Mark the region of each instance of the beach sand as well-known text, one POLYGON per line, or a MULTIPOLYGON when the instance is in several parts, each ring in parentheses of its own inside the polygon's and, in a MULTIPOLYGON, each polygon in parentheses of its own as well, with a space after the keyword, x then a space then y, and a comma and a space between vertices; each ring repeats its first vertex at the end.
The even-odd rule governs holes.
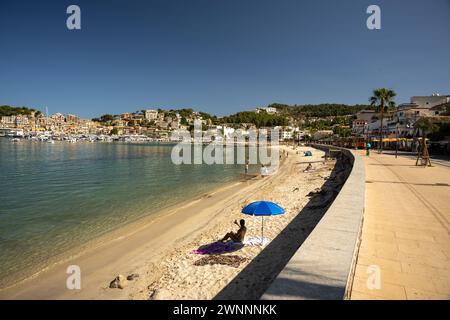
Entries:
POLYGON ((298 229, 290 225, 292 221, 305 207, 310 200, 308 194, 321 188, 325 181, 329 176, 334 163, 323 164, 323 153, 317 150, 313 150, 313 157, 304 157, 303 152, 312 148, 298 148, 295 152, 291 149, 282 170, 263 186, 245 194, 239 194, 227 204, 216 219, 215 224, 193 241, 179 248, 169 256, 161 262, 162 276, 148 287, 149 290, 132 296, 132 298, 171 299, 258 299, 298 247, 299 240, 304 240, 320 219, 321 215, 320 210, 316 211, 313 218, 308 217, 308 221, 303 220, 298 229), (258 200, 266 200, 275 202, 285 208, 287 212, 283 215, 264 218, 264 236, 270 240, 277 239, 279 243, 273 248, 273 243, 262 245, 250 245, 233 252, 221 254, 221 256, 228 256, 239 262, 232 265, 214 263, 217 259, 208 259, 210 256, 191 254, 192 250, 221 238, 228 231, 238 229, 231 222, 244 218, 248 229, 245 237, 261 237, 261 217, 246 216, 239 212, 245 205, 258 200), (313 162, 314 172, 303 172, 309 162, 313 162), (279 234, 289 225, 291 232, 283 232, 283 238, 280 243, 279 234), (210 264, 198 266, 197 263, 206 262, 212 260, 210 264), (246 267, 245 274, 241 274, 246 267))
POLYGON ((280 147, 289 152, 277 173, 272 176, 234 183, 214 192, 159 215, 157 219, 139 222, 118 230, 112 239, 73 257, 67 259, 12 287, 0 290, 0 299, 213 299, 257 299, 263 292, 318 222, 335 195, 341 181, 329 178, 335 165, 334 160, 324 163, 323 152, 306 147, 280 147), (274 201, 286 209, 285 215, 264 218, 264 236, 272 241, 263 247, 258 245, 245 246, 239 250, 225 254, 218 259, 234 261, 233 265, 213 264, 210 256, 191 254, 192 250, 219 239, 228 231, 237 229, 232 222, 243 218, 247 221, 247 238, 261 236, 261 217, 244 216, 240 211, 244 205, 257 200, 274 201), (81 290, 70 290, 66 288, 67 270, 68 265, 78 265, 81 270, 81 290), (124 289, 109 288, 109 283, 119 274, 123 275, 138 274, 137 278, 127 282, 124 289), (311 198, 307 195, 321 188, 328 190, 311 198), (303 172, 309 162, 313 162, 314 172, 303 172), (303 157, 304 150, 313 150, 313 157, 303 157))

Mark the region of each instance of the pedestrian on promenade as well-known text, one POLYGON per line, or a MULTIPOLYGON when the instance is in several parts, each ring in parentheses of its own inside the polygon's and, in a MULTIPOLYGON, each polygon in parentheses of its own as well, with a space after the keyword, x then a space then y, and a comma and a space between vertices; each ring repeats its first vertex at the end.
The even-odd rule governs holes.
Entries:
POLYGON ((371 145, 370 142, 367 142, 366 145, 366 155, 369 156, 370 154, 371 145))

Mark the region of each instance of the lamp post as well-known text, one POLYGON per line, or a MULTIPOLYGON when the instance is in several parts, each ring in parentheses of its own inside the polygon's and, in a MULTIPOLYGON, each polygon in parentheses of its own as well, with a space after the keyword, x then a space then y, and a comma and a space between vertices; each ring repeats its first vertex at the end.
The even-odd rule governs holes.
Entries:
MULTIPOLYGON (((369 143, 369 126, 367 122, 364 126, 365 131, 366 135, 366 144, 369 143)), ((364 135, 364 132, 363 133, 364 135)))
POLYGON ((399 138, 399 123, 397 119, 396 126, 396 145, 395 158, 397 158, 398 152, 399 140, 398 142, 399 138))

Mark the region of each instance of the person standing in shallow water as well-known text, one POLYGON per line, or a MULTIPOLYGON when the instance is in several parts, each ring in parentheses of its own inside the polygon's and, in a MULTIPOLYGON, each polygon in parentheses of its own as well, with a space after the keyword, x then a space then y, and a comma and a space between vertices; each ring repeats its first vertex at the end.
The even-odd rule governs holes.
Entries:
POLYGON ((229 232, 220 240, 218 241, 223 242, 227 240, 230 239, 235 242, 242 242, 244 239, 247 228, 245 226, 245 220, 243 219, 241 219, 239 224, 238 224, 236 219, 233 223, 240 227, 239 228, 237 232, 229 232))

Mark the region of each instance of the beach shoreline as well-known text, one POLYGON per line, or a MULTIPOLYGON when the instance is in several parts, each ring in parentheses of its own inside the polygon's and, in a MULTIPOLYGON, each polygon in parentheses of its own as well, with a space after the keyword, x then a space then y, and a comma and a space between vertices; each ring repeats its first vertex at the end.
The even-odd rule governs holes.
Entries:
MULTIPOLYGON (((275 175, 261 179, 257 179, 230 183, 202 196, 150 217, 150 221, 142 219, 112 232, 108 235, 110 239, 65 260, 51 266, 34 276, 7 288, 0 290, 0 298, 5 299, 149 299, 151 285, 158 282, 165 272, 163 261, 178 254, 185 254, 179 249, 188 246, 197 238, 205 236, 213 240, 215 236, 211 237, 211 229, 220 229, 225 231, 223 224, 224 217, 217 219, 226 208, 241 206, 260 190, 278 185, 289 177, 288 173, 298 164, 293 161, 291 156, 275 175), (82 290, 68 290, 65 285, 68 275, 65 271, 69 265, 79 265, 81 270, 82 284, 82 290), (108 288, 109 282, 119 274, 125 275, 137 273, 141 276, 124 290, 108 288)), ((323 179, 316 185, 321 186, 323 179)), ((290 147, 290 154, 295 154, 290 147)))

